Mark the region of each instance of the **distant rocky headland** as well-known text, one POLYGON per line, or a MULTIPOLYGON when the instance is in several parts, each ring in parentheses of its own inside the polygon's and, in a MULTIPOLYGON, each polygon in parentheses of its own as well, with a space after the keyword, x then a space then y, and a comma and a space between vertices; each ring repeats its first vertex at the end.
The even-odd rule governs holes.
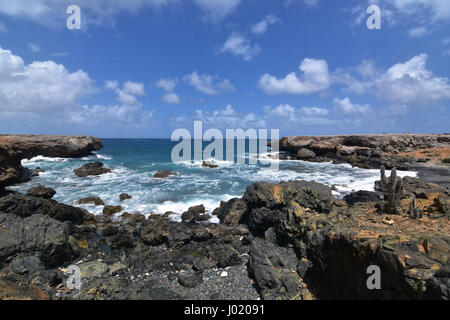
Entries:
POLYGON ((60 136, 56 135, 52 136, 34 135, 0 135, 0 188, 17 183, 23 182, 31 178, 33 173, 26 169, 21 164, 21 160, 26 159, 30 159, 37 156, 58 157, 75 158, 90 155, 93 151, 102 149, 103 145, 100 139, 87 136, 60 136))
MULTIPOLYGON (((55 190, 41 186, 32 189, 26 194, 5 190, 7 186, 30 179, 34 174, 20 165, 21 160, 39 155, 57 157, 80 157, 102 148, 101 140, 90 137, 0 135, 0 299, 283 299, 300 300, 323 299, 450 299, 450 192, 443 186, 410 177, 398 178, 394 169, 388 177, 384 169, 396 167, 409 169, 418 164, 444 166, 450 139, 450 135, 401 135, 306 137, 288 137, 281 139, 281 149, 297 159, 312 161, 331 161, 369 168, 380 168, 380 180, 374 184, 375 192, 360 191, 349 194, 343 199, 335 199, 330 187, 315 182, 293 181, 278 183, 257 182, 249 185, 243 197, 224 202, 212 213, 219 218, 220 224, 209 223, 203 206, 192 207, 182 215, 183 222, 171 221, 171 211, 164 215, 122 214, 120 206, 110 206, 97 197, 82 199, 104 207, 102 215, 93 215, 86 210, 53 201, 55 190), (368 267, 374 265, 381 269, 381 290, 371 290, 367 287, 368 267), (74 266, 80 269, 81 288, 75 289, 68 286, 69 270, 74 266), (427 156, 424 161, 416 152, 427 156)), ((91 163, 74 172, 81 177, 104 174, 110 170, 99 163, 91 163)), ((132 197, 121 193, 119 201, 126 201, 132 197)), ((161 172, 167 177, 171 172, 161 172)))

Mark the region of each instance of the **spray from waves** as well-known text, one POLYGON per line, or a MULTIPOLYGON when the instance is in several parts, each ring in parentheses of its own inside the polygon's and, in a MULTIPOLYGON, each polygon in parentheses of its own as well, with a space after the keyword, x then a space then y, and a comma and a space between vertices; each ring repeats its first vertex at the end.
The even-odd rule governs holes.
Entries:
MULTIPOLYGON (((24 193, 30 188, 39 184, 54 188, 57 192, 54 200, 76 206, 79 199, 90 196, 99 196, 107 205, 121 205, 124 212, 145 214, 175 212, 171 219, 179 220, 182 213, 192 206, 203 204, 209 213, 219 206, 221 201, 226 201, 235 197, 241 197, 249 184, 258 181, 264 181, 276 183, 283 181, 296 180, 316 181, 337 188, 333 192, 337 198, 355 190, 364 190, 373 191, 375 181, 379 179, 379 171, 354 168, 347 164, 315 163, 292 160, 281 160, 260 154, 257 165, 242 164, 229 161, 215 161, 220 167, 216 169, 203 168, 203 161, 188 161, 174 164, 170 160, 170 144, 161 146, 161 141, 150 142, 134 141, 118 142, 115 149, 108 145, 115 142, 105 141, 105 149, 100 153, 78 159, 36 157, 22 162, 24 166, 34 170, 37 166, 46 171, 29 182, 9 188, 24 193), (90 161, 103 161, 113 172, 97 177, 80 178, 74 175, 73 170, 90 161), (165 179, 155 179, 154 174, 159 170, 170 170, 178 174, 165 179), (122 193, 128 193, 133 198, 120 203, 118 197, 122 193), (278 162, 279 169, 275 170, 266 164, 274 161, 278 162)), ((79 205, 95 214, 101 214, 104 207, 91 205, 79 205)), ((399 176, 416 176, 416 173, 398 171, 399 176)), ((218 222, 215 216, 212 222, 218 222)))
POLYGON ((21 163, 22 163, 23 166, 29 166, 36 165, 44 163, 56 163, 72 161, 101 161, 99 160, 106 161, 111 161, 112 157, 108 155, 105 155, 93 152, 93 154, 85 157, 75 159, 73 158, 51 157, 46 157, 41 155, 34 157, 30 159, 23 159, 21 163))

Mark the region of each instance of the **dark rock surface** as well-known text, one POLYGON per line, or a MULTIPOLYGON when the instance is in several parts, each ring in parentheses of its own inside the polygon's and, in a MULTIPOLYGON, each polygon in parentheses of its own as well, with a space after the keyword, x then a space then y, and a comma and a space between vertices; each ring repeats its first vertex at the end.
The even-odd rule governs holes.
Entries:
MULTIPOLYGON (((255 183, 249 186, 244 196, 222 204, 216 211, 224 224, 198 223, 190 218, 188 222, 177 222, 169 219, 169 215, 145 217, 138 214, 123 214, 121 220, 112 221, 108 215, 93 216, 79 209, 84 215, 83 219, 56 219, 77 209, 45 199, 11 192, 0 193, 0 298, 69 299, 289 299, 449 299, 449 277, 450 229, 449 220, 444 217, 431 218, 432 214, 448 207, 448 193, 424 188, 429 185, 411 179, 411 186, 420 186, 421 192, 416 192, 417 204, 426 213, 422 219, 412 219, 406 215, 391 216, 392 224, 383 223, 387 215, 380 209, 384 200, 373 201, 372 194, 351 194, 353 206, 333 198, 330 188, 314 182, 293 181, 276 184, 266 183, 255 183), (382 290, 367 290, 367 267, 376 264, 382 271, 382 290), (80 290, 67 288, 68 270, 69 265, 79 266, 82 277, 80 290)), ((204 207, 196 206, 189 210, 194 216, 204 214, 204 207)))
POLYGON ((129 195, 125 193, 121 193, 123 194, 120 194, 119 199, 121 202, 126 201, 124 200, 132 199, 132 196, 129 195))
POLYGON ((27 193, 27 195, 32 196, 38 197, 46 199, 51 199, 56 193, 56 191, 55 190, 51 188, 47 188, 41 185, 39 185, 39 186, 31 188, 27 193))
POLYGON ((55 136, 33 135, 0 135, 0 189, 13 184, 23 182, 29 180, 33 175, 31 171, 24 168, 21 164, 21 159, 30 159, 37 156, 78 158, 92 154, 92 151, 99 150, 103 147, 100 139, 87 136, 55 136))
POLYGON ((168 177, 177 175, 177 173, 166 170, 159 170, 161 171, 157 171, 154 176, 156 178, 163 179, 161 178, 166 178, 168 177))
POLYGON ((86 164, 79 168, 74 170, 74 173, 79 177, 98 176, 104 174, 113 172, 108 168, 105 168, 103 163, 99 162, 93 162, 95 163, 90 163, 86 164))
POLYGON ((86 211, 82 209, 59 203, 55 201, 37 197, 29 196, 14 192, 10 192, 0 198, 0 212, 7 214, 12 214, 23 218, 32 216, 36 214, 40 214, 45 215, 62 222, 68 221, 76 223, 80 223, 84 221, 86 217, 86 211))
POLYGON ((99 197, 95 197, 91 196, 93 197, 88 197, 78 200, 77 204, 93 204, 97 206, 103 206, 105 205, 104 201, 100 198, 99 197))
POLYGON ((395 134, 385 134, 381 135, 347 135, 325 136, 292 136, 280 138, 280 151, 286 151, 295 159, 311 161, 324 162, 332 161, 336 163, 348 163, 354 166, 365 168, 377 169, 384 165, 387 169, 397 168, 403 170, 409 170, 424 162, 429 161, 425 158, 416 158, 412 156, 416 150, 423 150, 439 148, 448 150, 450 146, 450 136, 446 135, 395 134))
POLYGON ((349 205, 354 205, 355 203, 362 202, 379 202, 381 199, 379 193, 367 191, 357 191, 345 196, 344 199, 349 205))

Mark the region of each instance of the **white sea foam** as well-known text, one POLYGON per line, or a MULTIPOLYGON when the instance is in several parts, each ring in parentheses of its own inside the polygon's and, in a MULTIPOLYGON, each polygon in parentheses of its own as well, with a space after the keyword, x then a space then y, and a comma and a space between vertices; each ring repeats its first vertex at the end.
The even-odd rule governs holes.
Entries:
MULTIPOLYGON (((297 180, 315 181, 330 186, 336 185, 336 190, 332 193, 337 197, 341 197, 350 192, 360 190, 374 191, 374 182, 380 178, 379 170, 370 170, 354 168, 347 164, 315 163, 292 160, 278 160, 267 155, 261 155, 259 165, 237 164, 230 161, 214 161, 219 165, 219 169, 207 170, 202 168, 202 161, 188 161, 178 164, 167 162, 151 162, 134 167, 128 166, 127 162, 115 162, 112 156, 100 154, 79 159, 54 158, 39 156, 29 160, 22 160, 23 165, 32 168, 39 166, 46 171, 31 181, 9 189, 25 192, 31 187, 42 184, 57 190, 54 200, 76 206, 79 199, 90 196, 99 196, 107 205, 122 205, 123 212, 148 214, 152 213, 163 214, 169 211, 177 213, 170 218, 180 221, 182 213, 192 206, 203 204, 209 213, 219 206, 221 201, 226 201, 232 198, 242 196, 247 186, 253 182, 264 181, 277 183, 282 181, 297 180), (87 161, 97 160, 109 161, 108 166, 113 172, 99 176, 83 178, 77 177, 72 171, 87 161), (166 179, 154 179, 155 171, 165 169, 177 172, 177 175, 166 179), (279 170, 260 165, 271 161, 279 162, 279 170), (133 198, 123 202, 119 202, 119 195, 124 192, 130 194, 133 198)), ((82 205, 80 206, 95 214, 101 214, 104 206, 82 205)), ((398 171, 399 176, 416 176, 415 172, 398 171)), ((217 217, 213 217, 212 222, 218 222, 217 217)))

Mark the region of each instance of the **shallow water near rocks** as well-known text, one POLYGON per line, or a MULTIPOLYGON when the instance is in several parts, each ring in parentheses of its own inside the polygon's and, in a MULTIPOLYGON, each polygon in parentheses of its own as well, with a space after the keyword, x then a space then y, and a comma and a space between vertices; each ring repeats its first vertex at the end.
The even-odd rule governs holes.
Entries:
MULTIPOLYGON (((334 193, 336 197, 340 197, 352 191, 363 190, 373 191, 375 181, 379 179, 379 170, 372 170, 353 168, 348 164, 337 165, 329 163, 314 163, 291 160, 279 160, 279 170, 270 169, 270 162, 275 160, 261 156, 261 161, 254 165, 220 161, 217 169, 205 168, 200 161, 190 161, 174 164, 171 159, 171 150, 177 144, 167 139, 103 139, 104 148, 91 156, 77 159, 37 157, 21 161, 25 167, 32 169, 39 167, 46 171, 26 183, 8 188, 25 193, 29 188, 41 184, 56 190, 55 200, 74 206, 79 199, 90 196, 98 196, 108 205, 121 205, 125 211, 132 213, 141 213, 147 215, 151 213, 162 214, 169 211, 176 212, 172 217, 178 221, 182 212, 195 205, 203 204, 209 212, 219 206, 220 201, 242 196, 249 184, 256 181, 277 182, 293 180, 303 180, 314 181, 331 186, 335 185, 337 189, 334 193), (113 172, 96 177, 79 178, 72 171, 93 160, 102 162, 113 172), (155 179, 154 174, 159 170, 173 170, 178 175, 163 179, 155 179), (118 197, 122 193, 128 193, 133 198, 120 203, 118 197)), ((91 205, 78 205, 95 214, 101 214, 103 207, 91 205)), ((398 176, 416 176, 415 172, 399 171, 398 176)), ((237 154, 237 157, 243 157, 247 154, 237 154)), ((212 222, 218 222, 217 218, 213 217, 212 222)))

